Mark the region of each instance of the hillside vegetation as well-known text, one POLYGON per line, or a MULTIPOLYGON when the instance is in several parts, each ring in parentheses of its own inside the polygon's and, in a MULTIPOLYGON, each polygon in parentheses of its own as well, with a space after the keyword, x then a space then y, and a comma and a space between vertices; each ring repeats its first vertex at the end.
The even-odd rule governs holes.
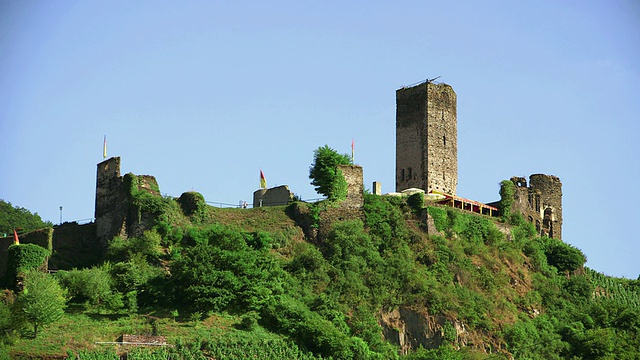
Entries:
MULTIPOLYGON (((7 290, 0 302, 0 358, 51 358, 116 359, 126 352, 130 359, 192 358, 197 359, 511 359, 636 359, 640 357, 640 281, 609 277, 584 267, 585 257, 576 247, 551 239, 537 237, 532 226, 516 214, 497 224, 494 219, 449 208, 423 205, 413 200, 365 194, 364 219, 336 222, 325 240, 307 238, 304 230, 292 219, 293 207, 307 209, 312 221, 323 205, 296 203, 289 206, 247 209, 220 209, 207 206, 199 193, 189 193, 178 199, 133 192, 133 201, 141 213, 153 214, 150 229, 138 238, 113 238, 104 262, 94 268, 61 271, 53 276, 67 302, 62 318, 41 325, 35 337, 33 321, 25 316, 23 294, 7 290), (138 348, 97 343, 115 341, 122 334, 163 335, 172 347, 138 348), (426 210, 440 234, 428 235, 421 217, 426 210), (422 331, 409 334, 418 324, 422 331)), ((17 278, 29 282, 29 268, 38 268, 38 259, 24 264, 13 262, 17 278)), ((38 298, 36 289, 29 296, 38 298)))

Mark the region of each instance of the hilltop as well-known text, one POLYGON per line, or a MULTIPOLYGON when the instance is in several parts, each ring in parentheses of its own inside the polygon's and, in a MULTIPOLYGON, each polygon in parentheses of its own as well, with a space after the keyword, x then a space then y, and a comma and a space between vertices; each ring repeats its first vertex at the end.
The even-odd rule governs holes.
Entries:
POLYGON ((300 203, 250 209, 221 209, 208 206, 200 194, 190 193, 176 200, 147 192, 134 192, 131 199, 146 227, 139 237, 115 238, 110 242, 103 261, 85 269, 61 271, 53 275, 67 292, 68 306, 63 317, 42 330, 33 340, 19 321, 8 322, 13 295, 6 293, 2 308, 3 353, 13 358, 64 357, 67 352, 93 358, 127 352, 131 355, 154 352, 156 358, 167 358, 168 354, 198 358, 241 359, 254 355, 261 358, 410 359, 506 359, 637 358, 640 345, 640 294, 638 281, 607 277, 583 266, 586 257, 577 249, 558 240, 538 237, 533 226, 517 214, 500 219, 447 207, 424 204, 416 197, 389 197, 364 194, 361 218, 333 221, 323 238, 314 235, 324 215, 340 207, 340 202, 300 203), (174 347, 158 349, 95 344, 116 341, 122 334, 161 335, 174 347))

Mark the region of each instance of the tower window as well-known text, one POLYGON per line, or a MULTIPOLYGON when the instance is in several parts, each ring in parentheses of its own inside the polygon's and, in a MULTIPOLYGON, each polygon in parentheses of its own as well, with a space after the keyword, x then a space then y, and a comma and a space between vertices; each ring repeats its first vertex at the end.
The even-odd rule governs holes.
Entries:
POLYGON ((408 178, 409 180, 412 179, 412 169, 410 166, 408 169, 408 178))
POLYGON ((401 181, 405 181, 405 170, 403 169, 401 169, 401 181))
POLYGON ((443 135, 443 145, 446 146, 446 137, 447 136, 443 135))

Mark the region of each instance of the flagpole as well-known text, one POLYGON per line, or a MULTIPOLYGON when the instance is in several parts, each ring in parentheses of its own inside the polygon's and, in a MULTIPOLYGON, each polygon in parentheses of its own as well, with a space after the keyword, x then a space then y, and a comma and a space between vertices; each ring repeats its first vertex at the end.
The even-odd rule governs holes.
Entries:
POLYGON ((352 165, 355 165, 354 156, 354 140, 352 137, 351 151, 351 155, 352 165))

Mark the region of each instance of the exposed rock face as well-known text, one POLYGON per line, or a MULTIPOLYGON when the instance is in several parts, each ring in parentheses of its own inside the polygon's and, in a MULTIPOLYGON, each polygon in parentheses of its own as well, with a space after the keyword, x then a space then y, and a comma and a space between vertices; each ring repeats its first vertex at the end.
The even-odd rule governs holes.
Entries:
MULTIPOLYGON (((449 320, 442 316, 437 316, 431 315, 425 310, 420 311, 405 307, 401 307, 388 312, 382 312, 380 318, 380 324, 383 330, 383 335, 386 340, 400 347, 401 354, 405 355, 421 346, 426 349, 437 348, 442 342, 445 336, 443 327, 449 320)), ((456 332, 456 344, 465 345, 468 332, 466 326, 458 321, 454 321, 452 324, 456 332)))

